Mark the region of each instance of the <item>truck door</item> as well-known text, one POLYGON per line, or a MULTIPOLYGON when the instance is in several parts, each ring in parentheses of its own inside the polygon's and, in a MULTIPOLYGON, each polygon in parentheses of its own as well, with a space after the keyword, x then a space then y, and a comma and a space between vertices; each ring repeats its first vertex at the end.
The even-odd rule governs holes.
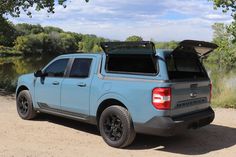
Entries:
POLYGON ((70 69, 67 77, 62 81, 61 92, 61 106, 62 112, 66 112, 66 114, 67 114, 84 118, 89 115, 89 106, 90 100, 89 102, 90 94, 90 89, 91 83, 93 76, 93 69, 91 68, 94 63, 95 58, 89 57, 85 57, 87 58, 75 58, 71 65, 71 69, 70 69))

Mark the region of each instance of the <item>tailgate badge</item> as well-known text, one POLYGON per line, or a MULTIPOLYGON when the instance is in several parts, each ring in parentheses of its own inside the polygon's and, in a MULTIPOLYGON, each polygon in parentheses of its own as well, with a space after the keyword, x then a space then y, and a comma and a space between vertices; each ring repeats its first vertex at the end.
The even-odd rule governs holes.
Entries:
POLYGON ((192 92, 191 94, 190 92, 190 97, 193 98, 197 97, 197 93, 196 92, 192 92))

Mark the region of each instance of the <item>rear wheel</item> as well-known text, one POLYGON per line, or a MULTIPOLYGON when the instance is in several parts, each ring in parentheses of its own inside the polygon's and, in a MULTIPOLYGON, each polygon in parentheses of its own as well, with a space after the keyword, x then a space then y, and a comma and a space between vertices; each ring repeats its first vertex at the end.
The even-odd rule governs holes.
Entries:
POLYGON ((109 145, 113 147, 122 148, 127 146, 131 144, 133 141, 135 137, 136 133, 135 133, 133 125, 130 114, 129 114, 128 110, 123 107, 119 106, 111 106, 107 108, 102 112, 99 122, 99 129, 102 136, 105 142, 109 145))
POLYGON ((31 96, 28 90, 22 90, 18 95, 16 99, 17 111, 19 115, 22 119, 28 120, 32 119, 36 117, 36 111, 34 110, 31 96))

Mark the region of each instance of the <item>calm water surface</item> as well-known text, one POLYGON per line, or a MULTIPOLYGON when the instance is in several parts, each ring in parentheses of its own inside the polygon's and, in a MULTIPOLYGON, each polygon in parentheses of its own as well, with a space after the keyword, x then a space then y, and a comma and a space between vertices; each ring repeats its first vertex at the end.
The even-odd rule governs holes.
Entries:
POLYGON ((24 57, 20 56, 18 57, 0 57, 0 88, 3 89, 14 91, 15 89, 16 84, 17 80, 18 77, 23 74, 34 72, 39 69, 40 69, 45 66, 48 62, 54 58, 56 56, 38 56, 24 57))

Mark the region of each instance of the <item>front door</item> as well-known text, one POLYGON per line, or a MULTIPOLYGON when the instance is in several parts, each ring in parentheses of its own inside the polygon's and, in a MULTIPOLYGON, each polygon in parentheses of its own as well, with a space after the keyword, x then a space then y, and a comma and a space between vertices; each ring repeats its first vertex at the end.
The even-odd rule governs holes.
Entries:
POLYGON ((58 109, 60 109, 60 91, 62 80, 63 82, 65 72, 68 62, 69 59, 58 59, 49 64, 43 72, 45 75, 44 77, 40 77, 36 79, 35 86, 35 96, 36 102, 39 106, 40 108, 53 110, 58 109))
POLYGON ((90 88, 93 74, 91 68, 93 58, 75 58, 68 76, 62 81, 61 92, 61 109, 67 113, 72 115, 77 116, 84 118, 88 115, 89 115, 89 104, 90 88))

